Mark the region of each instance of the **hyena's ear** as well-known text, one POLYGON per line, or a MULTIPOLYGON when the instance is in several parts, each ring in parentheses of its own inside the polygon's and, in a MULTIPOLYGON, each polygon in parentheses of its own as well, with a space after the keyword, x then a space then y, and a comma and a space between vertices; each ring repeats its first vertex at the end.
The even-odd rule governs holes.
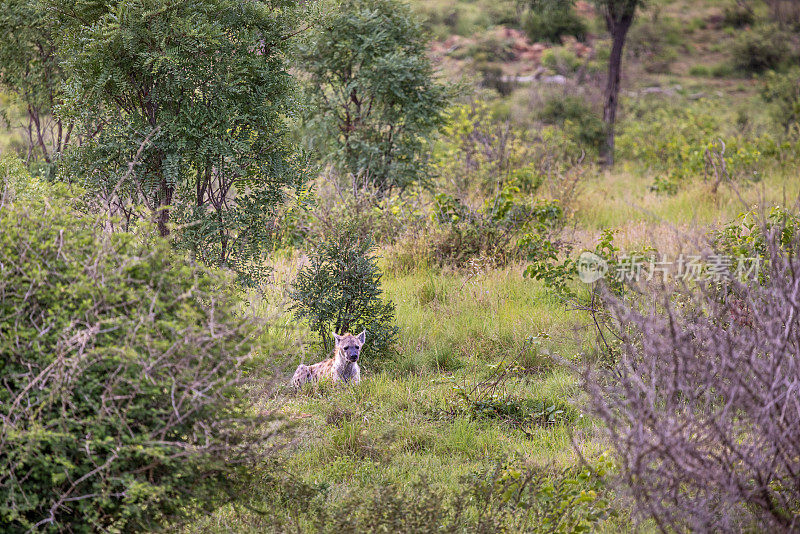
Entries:
POLYGON ((338 344, 341 338, 336 332, 332 332, 332 334, 336 344, 338 344))
POLYGON ((356 336, 361 344, 364 344, 365 342, 365 330, 356 336))

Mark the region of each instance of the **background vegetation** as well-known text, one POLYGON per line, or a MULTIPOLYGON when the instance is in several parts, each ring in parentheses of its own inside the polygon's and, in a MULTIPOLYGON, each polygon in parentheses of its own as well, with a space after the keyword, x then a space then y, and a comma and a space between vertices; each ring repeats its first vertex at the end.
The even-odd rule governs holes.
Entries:
POLYGON ((786 0, 681 0, 565 2, 498 0, 243 2, 226 0, 93 2, 0 0, 0 73, 0 524, 7 531, 179 530, 185 532, 341 531, 492 532, 746 531, 760 525, 787 532, 798 529, 798 408, 796 257, 800 100, 798 85, 800 10, 786 0), (578 256, 586 250, 605 259, 612 274, 630 257, 759 257, 765 268, 746 284, 633 282, 612 279, 589 286, 577 279, 578 256), (367 330, 361 385, 339 388, 324 382, 295 392, 287 386, 293 367, 329 356, 330 331, 367 330))

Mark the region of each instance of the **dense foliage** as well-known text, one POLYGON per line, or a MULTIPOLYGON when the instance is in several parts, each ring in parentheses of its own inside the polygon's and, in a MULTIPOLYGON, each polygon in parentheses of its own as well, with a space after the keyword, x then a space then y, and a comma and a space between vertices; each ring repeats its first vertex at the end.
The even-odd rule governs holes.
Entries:
POLYGON ((92 140, 73 153, 72 165, 64 173, 66 179, 77 177, 103 208, 113 211, 127 223, 138 217, 153 217, 162 236, 170 233, 170 221, 181 224, 178 241, 206 263, 232 267, 246 275, 259 274, 275 208, 284 198, 285 190, 303 182, 302 163, 286 137, 286 116, 293 112, 293 82, 286 65, 287 37, 299 16, 291 4, 279 1, 237 2, 226 0, 192 0, 187 2, 122 0, 110 3, 57 2, 56 9, 68 15, 72 24, 65 39, 64 55, 69 76, 69 102, 63 113, 79 118, 83 128, 92 133, 92 140))
POLYGON ((772 116, 776 123, 782 126, 786 134, 791 133, 793 128, 796 129, 800 123, 800 70, 794 69, 782 75, 775 72, 767 73, 765 84, 762 88, 761 95, 765 102, 769 104, 772 116))
POLYGON ((788 34, 782 31, 775 25, 763 25, 750 30, 739 33, 733 45, 734 66, 741 71, 759 73, 771 69, 783 67, 790 61, 793 55, 790 38, 788 34))
POLYGON ((0 201, 0 476, 0 519, 4 532, 55 531, 79 532, 149 530, 199 508, 213 508, 235 484, 232 475, 255 455, 264 436, 241 387, 244 372, 251 364, 258 323, 240 314, 237 297, 227 288, 232 280, 223 273, 202 268, 172 252, 166 242, 127 233, 105 233, 95 219, 77 216, 61 189, 42 186, 8 157, 0 165, 3 180, 0 201))
POLYGON ((407 4, 400 0, 345 0, 320 26, 302 52, 304 70, 308 72, 313 111, 307 122, 317 132, 316 147, 342 172, 352 174, 354 183, 366 182, 383 190, 406 187, 413 182, 426 180, 425 140, 442 124, 442 114, 449 91, 436 80, 426 52, 426 42, 420 22, 415 18, 407 4))

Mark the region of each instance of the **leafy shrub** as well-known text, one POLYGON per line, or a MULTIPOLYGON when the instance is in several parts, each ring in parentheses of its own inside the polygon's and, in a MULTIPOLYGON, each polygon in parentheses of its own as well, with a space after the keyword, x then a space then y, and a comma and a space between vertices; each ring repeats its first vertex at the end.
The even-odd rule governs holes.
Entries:
POLYGON ((658 15, 634 24, 628 35, 626 48, 629 54, 642 61, 646 72, 655 73, 664 73, 669 71, 670 64, 678 57, 674 48, 683 44, 685 28, 674 19, 658 15))
POLYGON ((448 112, 448 120, 434 154, 434 169, 440 177, 436 190, 463 200, 469 199, 479 193, 489 196, 495 195, 506 186, 516 187, 527 193, 534 193, 546 182, 555 186, 550 195, 566 205, 568 199, 563 195, 562 184, 558 182, 580 167, 581 149, 572 138, 565 134, 561 128, 551 127, 538 128, 534 137, 514 127, 509 121, 498 120, 485 103, 475 103, 454 107, 448 112))
POLYGON ((546 50, 542 53, 541 60, 542 66, 550 69, 559 74, 566 76, 575 73, 581 65, 581 61, 573 51, 565 47, 554 47, 546 50))
POLYGON ((5 532, 49 531, 81 532, 150 530, 200 509, 212 509, 231 492, 262 449, 257 447, 267 437, 240 388, 246 372, 254 370, 253 353, 260 326, 240 312, 240 301, 230 289, 233 279, 219 271, 203 268, 172 252, 167 242, 127 233, 106 233, 96 219, 77 216, 62 189, 43 186, 5 158, 1 167, 3 205, 0 209, 0 373, 3 377, 0 399, 0 519, 5 532))
POLYGON ((513 41, 510 39, 504 39, 499 37, 495 34, 491 34, 480 39, 468 49, 467 54, 477 62, 501 62, 513 60, 515 56, 513 48, 513 41))
POLYGON ((688 72, 690 76, 706 77, 710 76, 711 72, 708 66, 702 65, 692 65, 688 72))
POLYGON ((329 228, 338 224, 346 224, 351 231, 365 239, 371 239, 379 245, 392 243, 397 237, 405 232, 412 232, 426 224, 427 216, 422 211, 419 188, 410 188, 401 195, 399 191, 385 192, 371 186, 367 183, 353 191, 339 188, 329 181, 317 188, 316 205, 312 214, 308 214, 308 226, 303 238, 327 234, 329 228))
POLYGON ((586 38, 587 30, 585 23, 576 13, 571 3, 565 2, 558 4, 554 2, 546 5, 537 6, 526 14, 522 22, 522 27, 532 41, 537 42, 542 41, 560 44, 561 36, 572 36, 582 41, 586 38))
POLYGON ((761 92, 761 96, 770 106, 770 113, 774 120, 783 127, 784 131, 788 133, 792 128, 800 124, 800 70, 795 69, 785 74, 780 74, 773 72, 769 72, 761 92))
MULTIPOLYGON (((535 235, 522 236, 520 247, 528 252, 528 259, 533 262, 525 269, 524 276, 530 278, 542 281, 546 287, 555 291, 563 297, 573 298, 577 296, 573 288, 572 284, 578 276, 578 261, 573 258, 560 256, 561 248, 557 243, 542 239, 535 235)), ((591 252, 601 258, 608 264, 609 268, 613 268, 616 263, 619 250, 614 243, 614 230, 606 229, 602 233, 595 249, 591 252)))
POLYGON ((787 33, 772 25, 764 25, 739 33, 735 39, 732 49, 733 57, 733 64, 736 69, 746 72, 760 73, 767 70, 781 68, 793 59, 794 54, 789 44, 791 40, 787 33))
POLYGON ((488 106, 480 101, 468 105, 456 106, 449 110, 442 137, 434 154, 434 168, 437 173, 449 187, 443 191, 453 196, 464 198, 477 188, 486 193, 493 192, 507 184, 515 182, 518 172, 534 161, 519 132, 512 128, 508 122, 496 120, 488 106))
POLYGON ((625 287, 614 275, 616 267, 619 263, 619 249, 614 243, 614 230, 604 229, 593 251, 583 251, 579 257, 571 257, 563 253, 561 244, 536 234, 525 234, 520 241, 520 249, 527 251, 529 260, 533 262, 525 269, 523 276, 541 281, 547 288, 577 311, 590 314, 603 359, 614 361, 617 354, 617 332, 619 325, 613 322, 599 297, 601 291, 614 295, 623 295, 625 287), (586 292, 576 287, 576 280, 579 276, 579 269, 583 264, 584 253, 590 253, 595 259, 591 261, 597 266, 604 265, 606 270, 601 272, 605 277, 597 283, 591 283, 586 292))
POLYGON ((707 109, 701 109, 697 106, 672 107, 645 111, 644 117, 627 122, 617 138, 617 149, 620 157, 631 160, 643 167, 659 171, 659 180, 654 185, 654 189, 664 192, 674 191, 684 180, 706 174, 707 168, 706 150, 719 150, 721 139, 725 146, 724 155, 728 171, 733 178, 755 177, 759 166, 765 157, 778 155, 780 150, 773 138, 767 135, 752 138, 741 135, 729 136, 720 134, 721 126, 717 117, 707 109))
POLYGON ((728 62, 723 61, 711 67, 710 72, 711 75, 716 78, 723 78, 731 76, 734 74, 734 69, 732 65, 728 62))
MULTIPOLYGON (((789 252, 793 244, 800 235, 800 216, 796 213, 779 206, 774 206, 762 213, 751 211, 740 214, 736 219, 713 234, 713 244, 716 251, 737 258, 758 257, 761 263, 769 262, 769 237, 782 251, 789 252)), ((761 272, 762 278, 766 270, 762 268, 761 272)))
POLYGON ((605 137, 605 127, 600 115, 589 106, 583 98, 571 95, 554 95, 544 101, 543 105, 536 113, 537 118, 547 123, 563 125, 569 134, 583 145, 598 149, 605 137))
MULTIPOLYGON (((609 439, 617 452, 623 477, 641 517, 651 517, 666 531, 740 532, 754 529, 775 532, 796 532, 800 518, 800 489, 796 473, 800 472, 797 431, 800 426, 800 409, 796 394, 800 378, 800 333, 798 301, 791 297, 800 285, 797 235, 785 244, 780 224, 771 229, 762 224, 765 264, 762 280, 744 283, 732 278, 722 289, 714 282, 656 297, 660 306, 641 307, 615 298, 605 300, 615 319, 627 327, 621 334, 623 342, 621 362, 605 376, 587 376, 585 383, 596 414, 607 426, 609 439)), ((750 257, 762 254, 755 245, 745 252, 750 257)))
POLYGON ((728 27, 739 28, 752 25, 755 21, 755 14, 751 5, 745 1, 736 1, 725 7, 723 17, 723 24, 728 27))
POLYGON ((332 228, 330 235, 309 251, 309 264, 301 270, 293 283, 290 295, 293 300, 291 308, 299 320, 304 320, 318 337, 318 344, 323 354, 330 354, 333 349, 332 331, 337 333, 366 331, 365 355, 386 355, 391 349, 396 340, 398 329, 394 324, 395 310, 394 303, 382 301, 381 274, 377 265, 374 242, 370 239, 353 232, 350 224, 343 223, 332 228))
POLYGON ((497 265, 502 265, 517 257, 519 252, 516 243, 517 234, 530 225, 539 232, 545 232, 560 224, 563 218, 563 211, 557 202, 540 201, 533 205, 521 204, 516 198, 519 189, 506 187, 496 196, 487 200, 481 209, 473 210, 453 197, 443 193, 436 194, 433 218, 438 224, 438 231, 432 232, 428 238, 432 262, 440 266, 464 267, 477 258, 485 258, 497 265))

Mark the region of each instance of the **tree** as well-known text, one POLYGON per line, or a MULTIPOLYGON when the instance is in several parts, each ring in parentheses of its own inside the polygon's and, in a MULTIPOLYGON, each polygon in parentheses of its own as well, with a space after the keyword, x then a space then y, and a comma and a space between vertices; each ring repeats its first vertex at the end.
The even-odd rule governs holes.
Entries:
MULTIPOLYGON (((629 30, 634 20, 637 9, 644 5, 644 0, 593 0, 603 16, 612 39, 612 46, 608 64, 607 82, 604 94, 604 107, 603 118, 606 129, 606 138, 601 150, 601 158, 606 166, 612 166, 614 162, 615 128, 622 67, 622 60, 624 47, 629 30)), ((564 3, 557 0, 529 0, 532 9, 552 9, 552 3, 558 5, 564 3)), ((569 0, 572 4, 575 0, 569 0)))
POLYGON ((443 121, 442 113, 448 101, 448 90, 436 81, 426 53, 426 42, 421 24, 416 20, 407 4, 396 0, 345 0, 321 25, 302 49, 303 67, 309 75, 309 90, 313 99, 313 114, 308 121, 319 133, 316 144, 327 160, 342 170, 371 183, 382 190, 401 188, 420 178, 425 165, 424 142, 443 121))
POLYGON ((71 21, 65 40, 70 96, 68 112, 81 117, 84 126, 95 120, 103 125, 91 141, 73 152, 72 165, 62 173, 67 180, 79 176, 82 184, 128 222, 149 212, 162 236, 170 234, 171 221, 182 224, 177 240, 207 263, 231 266, 244 273, 248 265, 258 265, 270 235, 271 217, 276 206, 285 198, 285 188, 299 187, 304 178, 303 162, 287 139, 286 117, 294 113, 293 80, 287 70, 285 50, 301 15, 292 2, 215 0, 119 0, 107 3, 54 0, 54 7, 71 21))
POLYGON ((48 166, 52 165, 71 140, 74 125, 71 121, 64 122, 53 112, 62 101, 61 83, 64 79, 64 71, 60 63, 58 41, 61 26, 58 20, 50 16, 39 3, 31 0, 0 0, 0 33, 3 37, 3 44, 0 48, 0 85, 15 95, 25 111, 25 131, 27 135, 27 153, 25 158, 27 163, 41 158, 48 166))
POLYGON ((615 128, 622 67, 622 59, 623 51, 628 32, 633 22, 637 8, 642 5, 643 0, 594 0, 604 16, 607 29, 611 35, 612 41, 612 46, 609 58, 606 88, 604 95, 604 110, 603 117, 606 127, 606 141, 601 151, 601 156, 606 166, 613 166, 614 160, 615 138, 615 128))

